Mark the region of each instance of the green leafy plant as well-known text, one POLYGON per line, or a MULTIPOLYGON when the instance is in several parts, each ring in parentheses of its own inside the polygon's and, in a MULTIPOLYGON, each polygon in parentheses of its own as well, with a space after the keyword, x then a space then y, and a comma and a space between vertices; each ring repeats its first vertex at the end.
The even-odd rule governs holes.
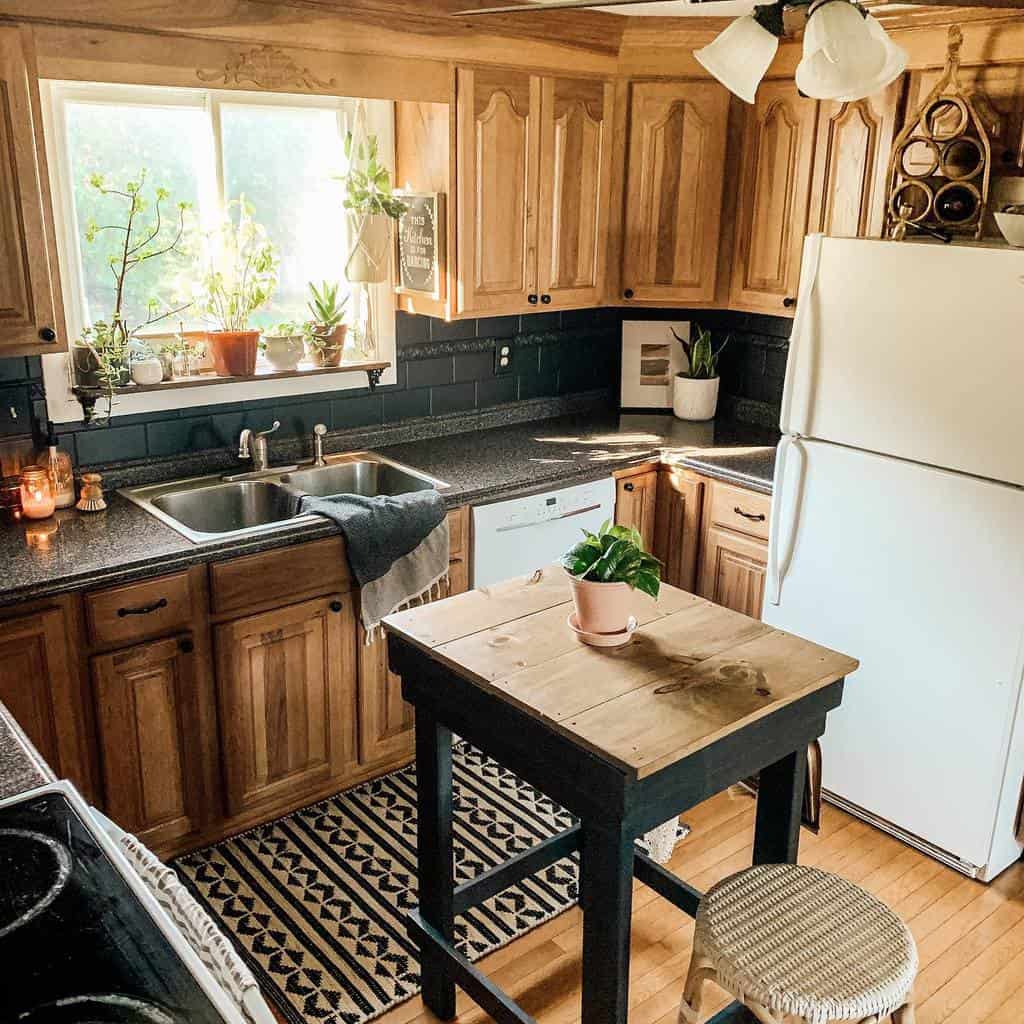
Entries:
POLYGON ((348 172, 336 178, 345 184, 346 196, 342 204, 346 210, 358 214, 381 214, 397 220, 408 209, 407 204, 393 194, 389 172, 379 159, 379 143, 376 135, 368 135, 365 141, 355 142, 353 134, 350 130, 346 135, 344 145, 345 156, 348 163, 348 172))
MULTIPOLYGON (((88 180, 89 187, 115 205, 110 223, 100 224, 91 218, 86 226, 85 238, 89 245, 111 235, 117 240, 106 260, 114 280, 113 308, 109 320, 99 320, 84 330, 75 345, 91 353, 95 365, 87 366, 88 360, 75 360, 80 373, 95 376, 106 405, 105 420, 109 420, 115 388, 126 384, 131 344, 137 332, 189 307, 189 302, 170 307, 153 297, 146 302, 146 318, 131 324, 125 310, 126 283, 131 274, 145 264, 173 252, 180 253, 191 203, 181 201, 175 204, 175 216, 168 221, 164 210, 172 195, 167 189, 156 185, 147 196, 147 170, 143 167, 137 176, 120 187, 111 186, 101 174, 92 174, 88 180)), ((86 417, 91 418, 91 407, 86 417)))
POLYGON ((304 328, 301 323, 294 321, 283 321, 261 332, 264 337, 273 338, 293 337, 302 335, 304 328))
POLYGON ((201 280, 196 302, 202 315, 216 330, 234 332, 247 331, 250 316, 269 301, 277 285, 278 253, 263 227, 254 218, 254 206, 243 195, 228 203, 224 221, 208 240, 200 272, 201 280))
POLYGON ((583 580, 595 582, 621 582, 657 598, 660 588, 660 561, 645 550, 641 535, 636 529, 612 524, 609 519, 602 524, 597 534, 584 530, 584 539, 574 546, 563 558, 561 564, 572 575, 583 580))
POLYGON ((679 376, 692 379, 709 380, 718 377, 718 358, 731 339, 730 334, 716 351, 713 349, 711 332, 695 323, 696 339, 688 340, 681 337, 670 326, 670 331, 683 348, 689 362, 689 372, 680 372, 679 376))

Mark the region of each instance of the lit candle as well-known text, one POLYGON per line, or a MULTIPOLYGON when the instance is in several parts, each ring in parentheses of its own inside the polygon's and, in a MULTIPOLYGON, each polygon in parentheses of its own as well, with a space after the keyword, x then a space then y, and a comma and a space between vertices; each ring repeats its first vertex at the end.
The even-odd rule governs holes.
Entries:
POLYGON ((45 468, 31 465, 23 470, 21 476, 21 500, 23 517, 31 519, 44 519, 51 516, 55 509, 55 499, 49 475, 45 468))

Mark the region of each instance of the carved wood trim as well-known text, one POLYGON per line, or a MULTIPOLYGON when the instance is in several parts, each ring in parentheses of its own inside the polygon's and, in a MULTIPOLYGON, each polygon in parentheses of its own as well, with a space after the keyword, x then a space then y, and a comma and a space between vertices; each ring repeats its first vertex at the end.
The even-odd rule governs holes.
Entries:
POLYGON ((285 86, 292 86, 307 89, 325 89, 335 86, 335 79, 323 80, 316 77, 310 70, 299 65, 282 50, 271 45, 261 45, 240 53, 228 59, 223 69, 216 71, 197 70, 196 77, 203 82, 233 85, 251 84, 263 89, 277 90, 285 86))

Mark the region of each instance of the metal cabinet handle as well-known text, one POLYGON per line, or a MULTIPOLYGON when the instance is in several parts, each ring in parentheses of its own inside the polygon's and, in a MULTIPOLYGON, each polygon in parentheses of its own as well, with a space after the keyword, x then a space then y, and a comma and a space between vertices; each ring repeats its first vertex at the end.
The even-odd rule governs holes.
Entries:
POLYGON ((634 290, 631 288, 626 288, 623 294, 626 299, 632 299, 634 295, 634 290))
POLYGON ((536 305, 538 301, 538 295, 534 293, 530 293, 527 297, 527 301, 532 305, 536 305))
POLYGON ((734 509, 734 513, 739 515, 746 519, 756 522, 764 522, 767 516, 763 513, 756 514, 747 512, 738 507, 737 505, 734 509))
POLYGON ((42 341, 50 343, 55 341, 57 336, 55 331, 52 327, 44 326, 38 332, 38 336, 42 341))
POLYGON ((178 644, 180 652, 188 655, 194 651, 194 642, 190 639, 181 639, 178 644))
POLYGON ((150 604, 131 608, 118 608, 117 613, 118 617, 124 617, 132 615, 146 615, 163 608, 168 605, 167 599, 162 597, 158 600, 150 604))
POLYGON ((342 611, 343 607, 342 601, 334 600, 329 603, 329 609, 333 612, 338 613, 342 611))
POLYGON ((783 300, 783 306, 786 308, 792 308, 796 303, 796 298, 787 296, 783 300))
POLYGON ((550 304, 551 300, 551 295, 546 293, 541 295, 541 304, 550 304))
POLYGON ((636 486, 631 482, 626 482, 623 486, 624 490, 628 492, 633 492, 636 486))

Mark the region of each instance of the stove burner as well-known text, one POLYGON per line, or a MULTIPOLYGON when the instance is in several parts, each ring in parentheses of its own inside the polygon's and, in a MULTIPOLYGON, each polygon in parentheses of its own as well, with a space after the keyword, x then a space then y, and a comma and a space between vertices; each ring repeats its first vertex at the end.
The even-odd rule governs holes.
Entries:
POLYGON ((26 1024, 177 1024, 176 1020, 163 1008, 142 1000, 122 995, 112 994, 108 995, 86 995, 67 998, 41 1005, 18 1016, 17 1020, 26 1024))
POLYGON ((0 829, 0 939, 26 924, 47 909, 67 883, 72 864, 70 852, 60 842, 39 832, 19 829, 0 829))

